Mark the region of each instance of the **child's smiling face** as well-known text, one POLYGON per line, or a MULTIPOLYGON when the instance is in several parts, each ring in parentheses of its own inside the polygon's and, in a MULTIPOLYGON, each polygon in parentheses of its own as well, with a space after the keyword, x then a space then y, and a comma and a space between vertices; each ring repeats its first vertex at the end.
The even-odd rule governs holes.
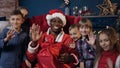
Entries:
POLYGON ((104 51, 106 51, 110 50, 110 42, 109 38, 106 34, 102 33, 99 35, 99 41, 100 47, 102 47, 104 51))
POLYGON ((22 23, 24 23, 24 19, 23 19, 22 15, 14 15, 10 16, 10 19, 9 20, 12 26, 12 27, 16 29, 17 28, 21 28, 22 23))
POLYGON ((82 36, 84 36, 89 35, 91 31, 90 27, 83 25, 84 26, 80 26, 79 29, 80 32, 82 36))
POLYGON ((74 41, 77 41, 80 37, 80 32, 78 28, 76 26, 74 29, 73 27, 70 31, 69 29, 69 33, 71 37, 74 41))

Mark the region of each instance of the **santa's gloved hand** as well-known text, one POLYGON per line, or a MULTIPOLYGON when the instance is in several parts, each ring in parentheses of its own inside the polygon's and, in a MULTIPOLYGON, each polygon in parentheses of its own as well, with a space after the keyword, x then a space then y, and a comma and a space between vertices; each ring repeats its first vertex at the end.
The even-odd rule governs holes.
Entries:
POLYGON ((70 63, 75 61, 74 57, 71 55, 67 53, 64 53, 60 55, 60 57, 59 61, 62 63, 70 63))

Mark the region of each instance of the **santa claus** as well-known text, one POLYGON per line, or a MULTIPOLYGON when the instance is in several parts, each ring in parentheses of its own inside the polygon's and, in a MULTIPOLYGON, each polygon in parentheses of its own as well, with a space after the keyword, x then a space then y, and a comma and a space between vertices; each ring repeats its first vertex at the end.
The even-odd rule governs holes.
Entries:
POLYGON ((77 52, 74 46, 72 47, 70 46, 71 42, 73 45, 74 41, 70 38, 70 36, 64 33, 63 28, 66 24, 66 19, 65 15, 59 10, 55 9, 54 10, 50 10, 49 12, 50 13, 46 15, 46 19, 49 26, 48 30, 47 31, 47 32, 42 33, 41 29, 40 31, 40 26, 38 25, 33 24, 30 30, 31 37, 32 41, 29 43, 27 52, 26 52, 28 60, 31 62, 32 62, 36 61, 35 68, 75 68, 75 64, 76 65, 78 64, 78 60, 77 56, 78 58, 77 52))

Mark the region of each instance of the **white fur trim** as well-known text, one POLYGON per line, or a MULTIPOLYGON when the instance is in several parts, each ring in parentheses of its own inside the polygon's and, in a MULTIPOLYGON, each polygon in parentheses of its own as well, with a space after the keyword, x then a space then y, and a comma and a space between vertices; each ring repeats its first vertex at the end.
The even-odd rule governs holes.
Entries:
POLYGON ((58 42, 62 42, 63 36, 64 36, 64 32, 62 32, 64 31, 60 32, 56 38, 56 40, 54 41, 58 42))
MULTIPOLYGON (((62 42, 62 40, 64 36, 65 32, 64 34, 64 31, 61 31, 58 35, 55 40, 55 42, 62 42)), ((47 33, 49 36, 51 28, 48 28, 47 33)))
POLYGON ((56 17, 58 17, 62 20, 63 24, 64 27, 66 24, 66 19, 65 15, 64 15, 61 13, 55 13, 51 15, 50 14, 46 15, 47 22, 50 27, 50 20, 56 17))
POLYGON ((46 17, 48 25, 50 26, 50 20, 53 18, 51 14, 50 16, 49 13, 46 17))
POLYGON ((35 53, 38 49, 39 45, 38 45, 35 47, 34 48, 30 46, 32 42, 32 40, 28 45, 28 50, 27 48, 28 52, 33 53, 35 53))
POLYGON ((48 36, 50 33, 51 28, 48 28, 47 33, 48 36))
POLYGON ((77 57, 74 53, 71 53, 71 54, 75 59, 76 61, 77 62, 72 64, 76 65, 80 62, 79 61, 77 57))
POLYGON ((119 55, 116 60, 115 68, 120 68, 120 55, 119 55))

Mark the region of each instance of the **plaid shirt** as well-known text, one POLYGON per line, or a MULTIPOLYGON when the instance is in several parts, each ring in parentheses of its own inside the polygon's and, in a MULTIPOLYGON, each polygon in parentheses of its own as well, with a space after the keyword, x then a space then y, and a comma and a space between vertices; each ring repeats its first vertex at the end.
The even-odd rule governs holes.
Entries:
POLYGON ((81 40, 80 38, 77 42, 77 49, 79 53, 80 57, 79 61, 81 62, 85 62, 84 63, 85 68, 93 68, 94 61, 96 52, 94 48, 89 44, 88 44, 86 40, 81 40))

